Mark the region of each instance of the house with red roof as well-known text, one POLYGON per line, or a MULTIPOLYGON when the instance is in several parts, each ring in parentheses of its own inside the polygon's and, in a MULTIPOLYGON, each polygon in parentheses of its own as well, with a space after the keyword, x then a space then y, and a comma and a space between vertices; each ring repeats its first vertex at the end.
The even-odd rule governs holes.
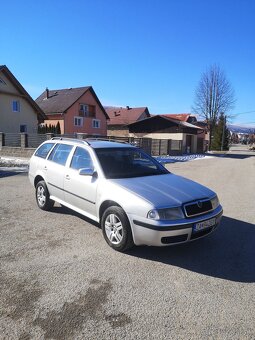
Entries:
POLYGON ((36 100, 37 104, 45 114, 48 119, 44 122, 48 125, 56 125, 59 121, 61 132, 61 134, 68 134, 83 133, 88 135, 101 136, 107 136, 107 120, 109 117, 93 89, 91 85, 87 87, 72 88, 66 89, 50 90, 47 88, 36 100))
POLYGON ((132 108, 128 106, 124 107, 112 107, 109 106, 104 108, 109 116, 109 120, 107 122, 107 135, 110 136, 126 137, 130 136, 129 131, 129 125, 140 120, 150 117, 149 111, 147 107, 138 107, 132 108))
MULTIPOLYGON (((174 151, 176 153, 191 153, 204 152, 203 145, 202 146, 198 144, 199 134, 204 135, 204 129, 188 122, 188 116, 177 117, 183 119, 178 119, 174 118, 170 115, 151 115, 151 117, 143 119, 133 123, 129 124, 129 128, 130 136, 134 137, 147 138, 159 140, 168 141, 168 145, 165 148, 165 152, 169 154, 174 151)), ((167 145, 165 142, 164 145, 167 145)))
POLYGON ((147 107, 135 108, 125 107, 105 107, 107 113, 110 118, 107 123, 108 125, 108 136, 143 138, 149 140, 153 140, 164 141, 164 148, 166 153, 177 153, 201 153, 206 150, 205 135, 205 130, 203 126, 198 126, 197 117, 189 113, 173 114, 152 115, 151 116, 147 107))
POLYGON ((174 119, 181 121, 186 122, 187 122, 192 124, 196 122, 197 122, 197 120, 196 116, 193 115, 189 113, 180 113, 178 114, 165 114, 161 115, 169 118, 174 119))
MULTIPOLYGON (((185 122, 192 124, 201 128, 201 129, 197 135, 197 151, 198 153, 202 153, 206 151, 208 151, 209 141, 209 130, 206 122, 198 121, 196 116, 189 113, 181 113, 179 114, 164 114, 163 116, 171 119, 175 119, 180 121, 185 122)), ((192 140, 192 135, 191 137, 187 136, 187 145, 190 146, 189 144, 193 142, 189 140, 192 140)))

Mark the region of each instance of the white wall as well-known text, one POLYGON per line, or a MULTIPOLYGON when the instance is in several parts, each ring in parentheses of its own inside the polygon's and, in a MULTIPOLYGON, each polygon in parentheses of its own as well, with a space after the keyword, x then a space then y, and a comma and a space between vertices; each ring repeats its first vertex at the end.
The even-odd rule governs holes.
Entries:
POLYGON ((6 85, 0 82, 0 132, 11 133, 20 133, 20 125, 26 125, 28 133, 37 133, 37 115, 36 113, 30 104, 26 99, 22 97, 18 91, 10 82, 4 75, 1 71, 0 73, 0 77, 6 84, 6 85), (12 107, 12 100, 16 100, 20 102, 20 112, 13 112, 12 107))

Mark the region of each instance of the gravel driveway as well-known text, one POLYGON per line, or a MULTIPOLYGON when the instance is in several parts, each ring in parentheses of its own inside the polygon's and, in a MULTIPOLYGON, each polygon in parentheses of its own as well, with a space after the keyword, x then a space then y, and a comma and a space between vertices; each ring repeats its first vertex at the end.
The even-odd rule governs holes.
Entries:
POLYGON ((40 211, 36 206, 33 189, 30 185, 26 174, 6 173, 0 182, 0 339, 178 339, 255 339, 255 153, 234 149, 224 157, 216 157, 184 163, 170 164, 166 166, 174 173, 185 176, 208 186, 217 192, 224 208, 224 216, 221 225, 215 233, 203 239, 189 244, 163 248, 140 247, 123 254, 111 250, 104 241, 100 229, 85 218, 57 204, 51 213, 40 211))

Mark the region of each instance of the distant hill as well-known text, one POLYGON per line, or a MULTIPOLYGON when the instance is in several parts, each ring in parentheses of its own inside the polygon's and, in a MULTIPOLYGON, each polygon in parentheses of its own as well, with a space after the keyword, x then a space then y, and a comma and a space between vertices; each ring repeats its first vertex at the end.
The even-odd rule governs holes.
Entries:
POLYGON ((255 133, 255 126, 246 126, 230 124, 227 124, 227 128, 232 132, 234 133, 251 134, 255 133))

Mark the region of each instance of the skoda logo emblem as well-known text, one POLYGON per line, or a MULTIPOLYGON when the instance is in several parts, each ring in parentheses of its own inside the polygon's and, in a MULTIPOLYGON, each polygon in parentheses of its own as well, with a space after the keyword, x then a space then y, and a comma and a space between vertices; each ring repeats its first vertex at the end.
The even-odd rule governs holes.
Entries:
POLYGON ((202 209, 200 208, 202 208, 202 203, 203 202, 199 201, 197 203, 198 208, 202 209))

